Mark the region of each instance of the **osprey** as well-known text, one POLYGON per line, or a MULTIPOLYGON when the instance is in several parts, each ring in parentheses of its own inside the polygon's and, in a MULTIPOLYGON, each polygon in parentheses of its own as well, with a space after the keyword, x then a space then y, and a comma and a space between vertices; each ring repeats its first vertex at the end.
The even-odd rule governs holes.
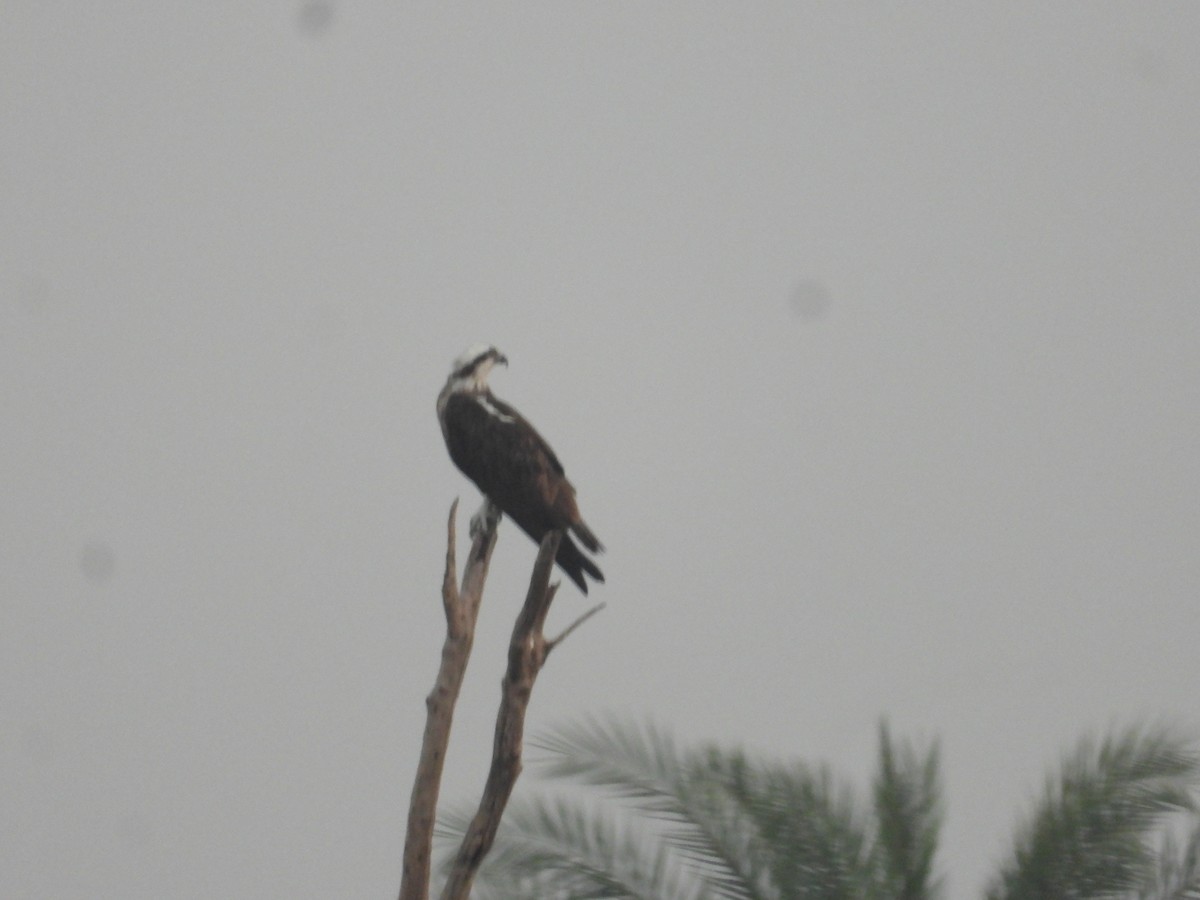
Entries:
POLYGON ((489 373, 496 363, 507 365, 507 359, 492 345, 475 345, 455 360, 449 377, 437 400, 437 410, 443 436, 452 461, 482 492, 538 544, 550 529, 564 531, 555 561, 586 595, 588 588, 584 573, 603 583, 602 571, 575 545, 571 533, 593 554, 604 549, 580 516, 574 490, 552 448, 517 411, 494 396, 486 384, 489 373))

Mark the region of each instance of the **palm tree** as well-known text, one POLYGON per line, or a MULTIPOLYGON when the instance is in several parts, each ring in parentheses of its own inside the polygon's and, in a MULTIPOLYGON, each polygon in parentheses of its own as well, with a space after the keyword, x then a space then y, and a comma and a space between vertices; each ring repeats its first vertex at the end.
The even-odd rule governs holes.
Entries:
MULTIPOLYGON (((475 895, 480 898, 680 898, 709 898, 857 900, 937 898, 940 890, 932 865, 941 816, 936 745, 922 751, 893 741, 886 726, 880 728, 880 759, 871 809, 863 811, 851 791, 826 768, 812 769, 800 763, 762 762, 712 745, 681 752, 666 733, 652 725, 640 728, 612 720, 590 719, 547 735, 537 745, 549 754, 543 767, 547 776, 595 789, 570 796, 524 798, 510 805, 494 850, 482 867, 475 895)), ((465 815, 447 817, 445 834, 460 833, 465 815)))
MULTIPOLYGON (((942 897, 942 884, 934 863, 942 816, 937 744, 921 747, 894 741, 886 724, 880 726, 877 769, 868 803, 826 768, 763 760, 712 745, 682 751, 665 731, 651 725, 639 727, 611 719, 591 719, 561 728, 536 742, 545 755, 543 774, 565 785, 563 792, 513 800, 493 850, 483 865, 474 895, 481 900, 589 900, 595 898, 797 900, 919 900, 942 897)), ((1164 729, 1130 729, 1098 742, 1086 740, 1068 757, 1014 841, 1013 851, 987 890, 987 900, 1106 898, 1137 900, 1200 898, 1200 819, 1195 815, 1194 792, 1200 781, 1200 759, 1187 743, 1164 729), (1181 815, 1190 816, 1191 830, 1182 829, 1181 815)), ((442 836, 460 835, 468 816, 459 813, 444 820, 442 836)))
POLYGON ((1130 729, 1101 741, 1085 740, 1065 760, 1059 773, 1048 781, 1042 800, 1016 836, 1013 851, 987 892, 988 900, 1023 900, 1027 898, 1200 898, 1200 831, 1195 829, 1181 847, 1174 838, 1170 818, 1182 813, 1195 819, 1195 791, 1200 773, 1200 760, 1188 745, 1164 729, 1130 729))

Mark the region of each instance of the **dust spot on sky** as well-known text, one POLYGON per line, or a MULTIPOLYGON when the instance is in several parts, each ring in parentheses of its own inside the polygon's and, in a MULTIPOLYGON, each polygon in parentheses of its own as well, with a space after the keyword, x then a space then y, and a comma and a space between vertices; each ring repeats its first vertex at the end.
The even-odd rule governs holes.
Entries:
POLYGON ((106 543, 98 541, 92 541, 85 544, 80 552, 78 565, 81 573, 87 581, 95 585, 105 585, 111 580, 115 572, 115 556, 112 549, 106 543))
POLYGON ((790 298, 790 306, 794 313, 806 320, 816 320, 822 318, 827 312, 831 304, 831 300, 828 289, 823 283, 814 279, 806 279, 799 282, 792 291, 790 298))
POLYGON ((313 37, 321 36, 331 28, 334 17, 334 4, 325 0, 309 0, 300 4, 297 14, 297 26, 303 34, 313 37))

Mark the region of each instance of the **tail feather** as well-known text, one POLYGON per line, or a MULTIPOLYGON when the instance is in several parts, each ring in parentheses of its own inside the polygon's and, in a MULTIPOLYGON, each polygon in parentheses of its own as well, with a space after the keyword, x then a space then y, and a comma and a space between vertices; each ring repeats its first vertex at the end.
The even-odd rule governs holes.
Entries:
POLYGON ((585 573, 598 582, 604 582, 603 574, 593 561, 586 557, 571 539, 569 535, 564 534, 556 556, 556 562, 586 596, 588 592, 588 585, 584 577, 585 573))
POLYGON ((578 521, 570 525, 570 529, 591 553, 603 552, 604 547, 590 530, 583 520, 579 519, 578 521))

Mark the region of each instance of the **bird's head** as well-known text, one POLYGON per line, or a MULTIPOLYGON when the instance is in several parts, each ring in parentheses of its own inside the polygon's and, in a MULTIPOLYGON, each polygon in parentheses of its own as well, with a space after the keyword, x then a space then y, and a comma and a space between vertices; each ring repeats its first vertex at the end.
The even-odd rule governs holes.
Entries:
POLYGON ((481 391, 486 389, 488 376, 494 365, 498 364, 507 365, 507 358, 494 346, 485 344, 476 344, 466 350, 453 362, 448 382, 457 390, 468 390, 481 391))

